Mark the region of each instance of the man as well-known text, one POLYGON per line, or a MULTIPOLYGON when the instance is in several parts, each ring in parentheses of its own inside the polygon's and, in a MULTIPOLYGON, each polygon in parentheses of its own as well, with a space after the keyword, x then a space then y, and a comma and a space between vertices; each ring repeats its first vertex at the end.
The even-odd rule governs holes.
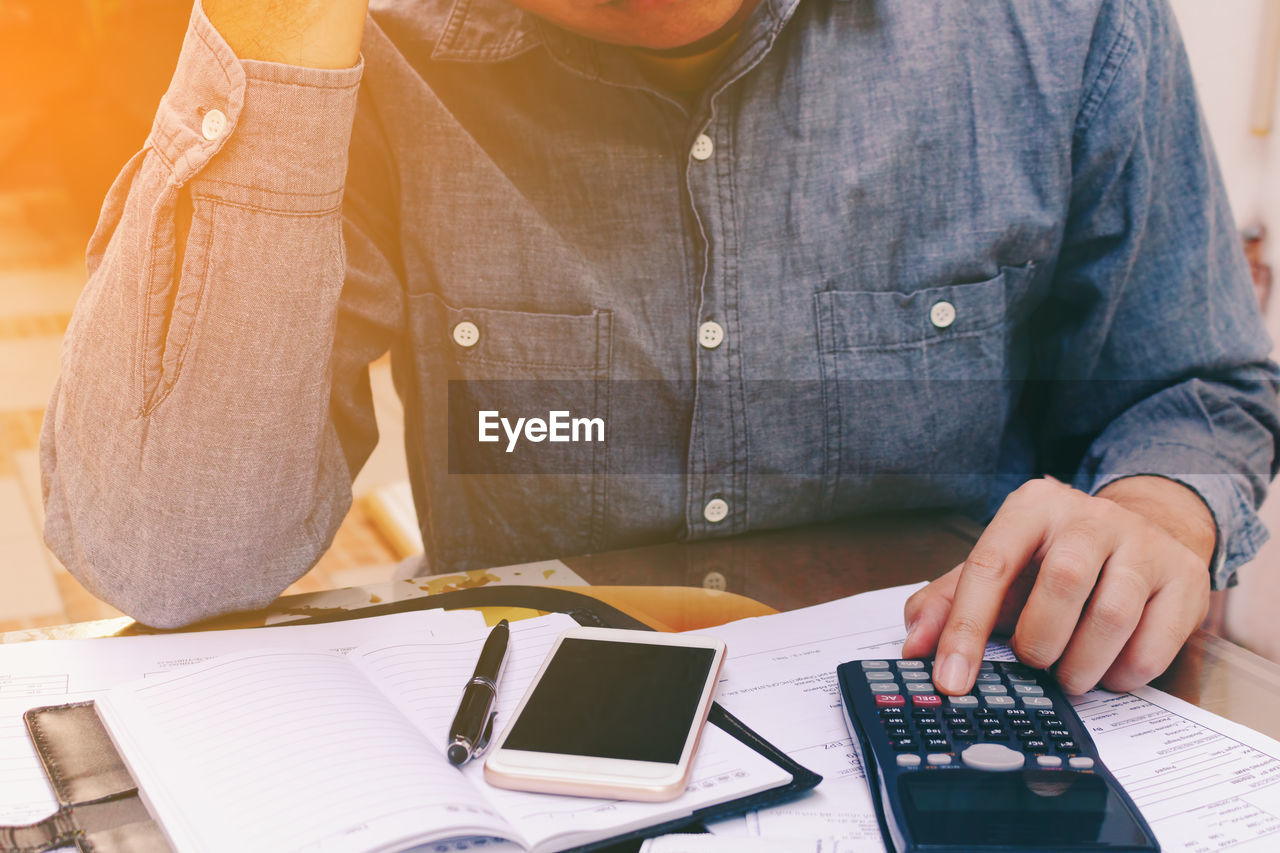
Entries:
POLYGON ((505 563, 676 537, 700 538, 894 508, 952 505, 994 518, 968 560, 909 601, 906 656, 937 652, 937 685, 947 693, 968 690, 990 631, 1008 629, 1021 658, 1055 670, 1066 689, 1135 687, 1162 671, 1204 614, 1211 582, 1225 584, 1265 537, 1254 514, 1275 466, 1277 380, 1171 14, 1162 0, 954 0, 516 0, 387 0, 366 21, 362 2, 210 0, 194 14, 182 58, 147 145, 113 187, 89 253, 92 278, 73 321, 43 440, 49 542, 91 590, 152 625, 178 625, 225 610, 264 605, 326 548, 350 501, 349 481, 375 442, 366 364, 389 348, 406 411, 409 460, 430 565, 437 571, 505 563), (530 443, 507 463, 458 414, 583 404, 608 423, 608 440, 566 456, 530 443))

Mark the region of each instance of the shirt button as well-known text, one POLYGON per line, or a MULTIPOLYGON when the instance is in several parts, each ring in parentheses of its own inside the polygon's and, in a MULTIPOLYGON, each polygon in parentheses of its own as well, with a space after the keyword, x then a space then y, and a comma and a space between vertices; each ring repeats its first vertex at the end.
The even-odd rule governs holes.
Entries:
POLYGON ((953 304, 947 301, 939 301, 932 306, 930 313, 930 319, 933 325, 939 329, 945 329, 952 325, 956 317, 956 310, 953 304))
POLYGON ((708 501, 704 508, 703 514, 706 521, 714 524, 722 521, 727 517, 729 510, 727 502, 720 498, 714 498, 708 501))
POLYGON ((478 343, 480 334, 477 326, 473 323, 469 321, 464 321, 459 323, 453 328, 452 335, 454 342, 463 347, 471 347, 478 343))
POLYGON ((698 333, 698 343, 703 347, 707 349, 715 349, 722 343, 725 335, 723 327, 719 324, 713 321, 704 322, 699 328, 698 333))
POLYGON ((227 123, 227 119, 224 113, 217 109, 210 109, 204 114, 202 122, 202 133, 205 139, 209 141, 215 141, 222 137, 226 129, 227 123))
POLYGON ((710 158, 714 151, 714 145, 712 140, 707 134, 700 134, 696 139, 691 150, 691 155, 695 160, 704 161, 710 158))

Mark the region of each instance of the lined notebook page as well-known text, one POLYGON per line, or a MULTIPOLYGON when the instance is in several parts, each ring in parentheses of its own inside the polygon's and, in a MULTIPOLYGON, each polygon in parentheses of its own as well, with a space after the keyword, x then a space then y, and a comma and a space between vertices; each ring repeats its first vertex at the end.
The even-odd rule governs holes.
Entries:
MULTIPOLYGON (((707 725, 696 756, 691 781, 684 796, 668 803, 644 803, 516 792, 491 786, 483 779, 482 760, 470 762, 462 771, 469 781, 512 822, 530 845, 536 847, 557 838, 556 846, 575 836, 578 844, 648 825, 661 815, 679 816, 699 808, 776 787, 791 780, 790 774, 714 725, 707 725)), ((449 642, 439 638, 426 642, 409 641, 357 648, 351 652, 351 661, 364 668, 409 718, 418 721, 431 739, 444 744, 447 727, 483 645, 483 636, 449 642)), ((577 624, 567 615, 555 614, 513 622, 507 665, 499 685, 497 732, 506 726, 558 635, 577 624)))
POLYGON ((186 670, 114 689, 99 710, 161 823, 179 850, 242 850, 250 840, 254 849, 364 851, 460 835, 510 835, 510 826, 445 761, 439 746, 431 744, 347 659, 330 653, 270 651, 223 658, 197 670, 186 670))
MULTIPOLYGON (((488 634, 487 630, 481 633, 458 634, 454 637, 402 638, 400 642, 376 643, 358 647, 351 652, 350 660, 365 672, 410 719, 418 723, 426 736, 443 748, 447 741, 448 728, 459 705, 464 687, 471 677, 488 634)), ((557 637, 566 630, 579 627, 572 618, 563 614, 549 614, 545 616, 512 622, 506 664, 498 686, 496 734, 509 720, 557 637)))

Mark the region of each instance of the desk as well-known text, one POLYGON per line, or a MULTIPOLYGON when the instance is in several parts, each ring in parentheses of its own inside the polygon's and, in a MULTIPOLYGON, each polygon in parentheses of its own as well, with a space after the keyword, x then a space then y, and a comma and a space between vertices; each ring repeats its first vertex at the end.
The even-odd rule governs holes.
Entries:
MULTIPOLYGON (((979 532, 978 527, 950 515, 918 514, 884 517, 692 543, 675 543, 566 558, 564 562, 591 585, 667 586, 724 589, 784 611, 882 587, 931 579, 963 560, 979 532)), ((1196 631, 1168 671, 1154 683, 1160 689, 1280 740, 1280 666, 1204 631, 1196 631)), ((288 618, 340 611, 357 613, 362 606, 406 598, 429 598, 437 586, 402 581, 280 598, 265 610, 225 617, 201 627, 223 628, 255 626, 288 618)), ((0 637, 5 642, 42 638, 98 637, 140 631, 128 619, 117 619, 17 632, 0 637)), ((454 582, 452 587, 485 584, 483 571, 454 582)))

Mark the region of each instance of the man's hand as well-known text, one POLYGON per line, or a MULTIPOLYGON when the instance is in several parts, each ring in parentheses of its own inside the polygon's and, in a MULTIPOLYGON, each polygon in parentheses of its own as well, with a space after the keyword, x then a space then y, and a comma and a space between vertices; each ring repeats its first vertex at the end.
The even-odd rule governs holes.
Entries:
POLYGON ((1009 496, 964 563, 910 597, 904 610, 909 633, 902 656, 920 658, 936 650, 933 682, 943 693, 958 694, 970 690, 989 635, 996 629, 1012 635, 1012 646, 1019 659, 1037 668, 1055 667, 1056 676, 1067 693, 1082 693, 1098 684, 1115 691, 1134 689, 1163 672, 1208 610, 1209 564, 1215 546, 1216 528, 1207 507, 1193 491, 1167 478, 1145 476, 1117 480, 1093 497, 1051 479, 1029 481, 1009 496))
POLYGON ((203 0, 204 12, 239 58, 274 62, 309 67, 338 69, 352 67, 357 60, 369 0, 278 0, 274 2, 259 0, 203 0))

